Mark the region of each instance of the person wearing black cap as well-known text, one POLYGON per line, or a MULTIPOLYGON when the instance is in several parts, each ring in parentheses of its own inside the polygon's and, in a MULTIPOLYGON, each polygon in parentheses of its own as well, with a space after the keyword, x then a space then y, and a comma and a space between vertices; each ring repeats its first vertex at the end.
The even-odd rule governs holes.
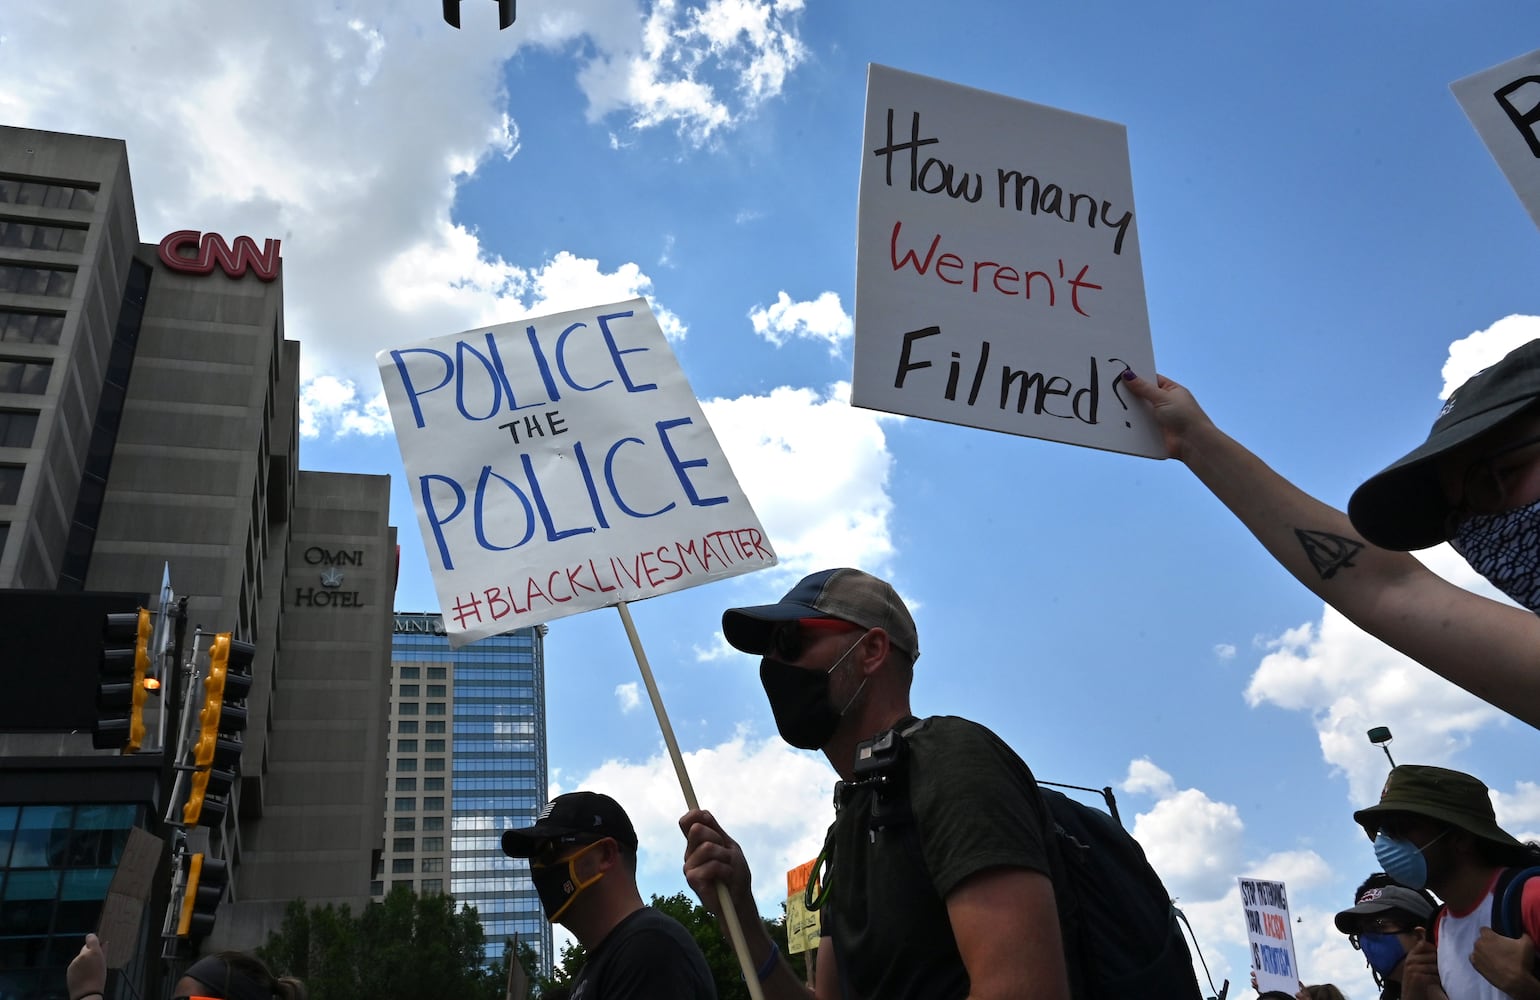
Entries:
POLYGON ((571 1000, 716 1000, 717 994, 710 970, 695 939, 675 920, 643 903, 635 881, 638 840, 627 814, 613 798, 598 792, 578 791, 557 796, 544 806, 533 826, 504 832, 501 847, 512 858, 528 859, 531 878, 548 919, 569 929, 588 952, 587 960, 572 987, 571 1000))
POLYGON ((1361 628, 1450 681, 1531 725, 1540 728, 1540 339, 1524 345, 1461 385, 1447 400, 1424 443, 1362 484, 1350 498, 1346 514, 1304 493, 1215 426, 1186 388, 1161 375, 1151 382, 1125 371, 1124 384, 1153 408, 1169 457, 1181 460, 1296 578, 1361 628), (1408 553, 1448 540, 1465 561, 1527 611, 1482 597, 1443 580, 1408 553))
POLYGON ((1429 889, 1445 902, 1430 924, 1413 928, 1419 939, 1405 958, 1402 1000, 1519 1000, 1540 997, 1540 980, 1535 971, 1535 941, 1540 939, 1540 877, 1515 882, 1516 872, 1540 862, 1540 848, 1519 842, 1497 825, 1488 787, 1471 775, 1439 767, 1405 764, 1392 768, 1377 805, 1356 811, 1352 816, 1374 843, 1374 852, 1386 874, 1408 889, 1429 889), (1493 931, 1509 899, 1517 913, 1516 936, 1504 936, 1493 931))
MULTIPOLYGON (((984 727, 950 716, 917 721, 910 712, 910 690, 919 647, 916 627, 904 602, 889 584, 857 569, 841 568, 808 575, 776 604, 727 610, 722 618, 725 639, 739 650, 761 656, 760 676, 782 739, 795 747, 821 749, 842 780, 836 787, 836 815, 821 856, 822 938, 816 959, 815 1000, 957 1000, 1031 996, 1040 1000, 1068 1000, 1069 981, 1049 863, 1052 829, 1031 773, 1015 754, 984 727), (879 785, 907 787, 907 810, 890 827, 879 785), (906 823, 919 833, 916 847, 906 823)), ((748 865, 740 848, 707 811, 695 810, 683 816, 686 879, 708 909, 719 912, 718 883, 727 886, 767 1000, 810 997, 760 927, 748 865)))
MULTIPOLYGON (((193 962, 172 988, 172 1000, 187 1000, 194 997, 203 997, 212 1000, 305 1000, 308 994, 302 982, 294 977, 277 977, 257 958, 241 952, 224 952, 202 957, 193 962)), ((101 943, 96 934, 88 934, 84 946, 65 972, 70 1000, 101 1000, 106 986, 106 959, 101 943)))
POLYGON ((1414 890, 1398 884, 1387 875, 1376 872, 1361 884, 1355 894, 1355 905, 1336 914, 1335 925, 1363 955, 1381 992, 1380 1000, 1400 1000, 1402 975, 1406 957, 1418 942, 1417 928, 1429 928, 1439 904, 1424 890, 1414 890))

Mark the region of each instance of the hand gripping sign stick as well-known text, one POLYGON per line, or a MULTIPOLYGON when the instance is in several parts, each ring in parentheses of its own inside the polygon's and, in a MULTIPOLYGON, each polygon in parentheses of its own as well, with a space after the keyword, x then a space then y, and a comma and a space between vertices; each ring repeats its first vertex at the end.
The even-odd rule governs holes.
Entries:
MULTIPOLYGON (((622 601, 616 604, 629 639, 688 808, 692 811, 700 808, 668 717, 626 602, 622 601)), ((720 907, 746 984, 753 1000, 763 1000, 761 985, 727 886, 719 881, 716 886, 720 907)))

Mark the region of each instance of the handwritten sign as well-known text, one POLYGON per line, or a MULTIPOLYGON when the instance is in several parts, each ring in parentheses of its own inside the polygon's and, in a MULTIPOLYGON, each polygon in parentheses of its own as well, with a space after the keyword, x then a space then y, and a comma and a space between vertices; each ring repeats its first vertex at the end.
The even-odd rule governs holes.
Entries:
POLYGON ((104 948, 107 969, 123 969, 138 955, 139 930, 165 841, 135 826, 130 830, 105 898, 97 932, 104 948))
POLYGON ((1500 65, 1454 82, 1451 89, 1536 225, 1540 225, 1540 49, 1500 65))
POLYGON ((1128 366, 1147 376, 1155 371, 1144 289, 1125 129, 1115 124, 872 64, 869 73, 859 204, 853 405, 1151 457, 1165 456, 1153 418, 1124 391, 1118 377, 1128 366))
POLYGON ((1298 989, 1301 979, 1296 962, 1286 891, 1283 883, 1242 878, 1239 883, 1252 957, 1252 967, 1256 973, 1259 993, 1278 989, 1292 997, 1298 989))
POLYGON ((380 352, 377 358, 452 648, 484 636, 626 601, 631 602, 774 565, 777 560, 644 298, 523 320, 380 352))
POLYGON ((821 934, 821 911, 807 909, 805 903, 805 891, 817 859, 787 871, 787 912, 785 924, 788 944, 788 953, 795 954, 807 951, 817 951, 821 934))

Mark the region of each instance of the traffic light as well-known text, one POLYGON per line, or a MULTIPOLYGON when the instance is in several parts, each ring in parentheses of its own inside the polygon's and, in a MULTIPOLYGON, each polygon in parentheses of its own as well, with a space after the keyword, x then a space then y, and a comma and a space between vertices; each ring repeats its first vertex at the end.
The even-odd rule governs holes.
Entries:
POLYGON ((243 704, 252 684, 252 663, 255 649, 251 644, 234 640, 229 632, 213 636, 204 683, 204 702, 199 714, 198 734, 193 751, 193 772, 187 800, 183 808, 183 824, 189 826, 218 826, 228 810, 229 796, 238 773, 243 746, 238 734, 246 728, 247 712, 243 704))
POLYGON ((176 937, 186 939, 202 939, 213 931, 218 907, 223 899, 229 880, 228 862, 207 857, 202 853, 181 856, 185 871, 185 888, 176 927, 176 937))
POLYGON ((97 718, 93 731, 93 746, 98 749, 118 749, 126 753, 135 753, 140 749, 145 733, 143 714, 149 676, 150 661, 149 648, 153 631, 149 610, 141 609, 136 612, 106 614, 103 630, 97 701, 97 718))

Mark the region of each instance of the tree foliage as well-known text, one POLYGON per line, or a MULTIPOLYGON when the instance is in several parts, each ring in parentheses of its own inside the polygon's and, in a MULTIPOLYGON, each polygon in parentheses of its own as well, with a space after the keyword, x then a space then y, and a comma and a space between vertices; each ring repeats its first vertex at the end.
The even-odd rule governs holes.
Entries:
POLYGON ((484 968, 485 947, 475 908, 457 909, 452 898, 443 894, 417 895, 405 887, 397 887, 382 901, 372 902, 357 916, 346 906, 320 905, 309 908, 302 899, 289 903, 281 927, 257 953, 274 969, 303 979, 312 1000, 351 1000, 362 995, 378 1000, 504 1000, 507 966, 484 968))

